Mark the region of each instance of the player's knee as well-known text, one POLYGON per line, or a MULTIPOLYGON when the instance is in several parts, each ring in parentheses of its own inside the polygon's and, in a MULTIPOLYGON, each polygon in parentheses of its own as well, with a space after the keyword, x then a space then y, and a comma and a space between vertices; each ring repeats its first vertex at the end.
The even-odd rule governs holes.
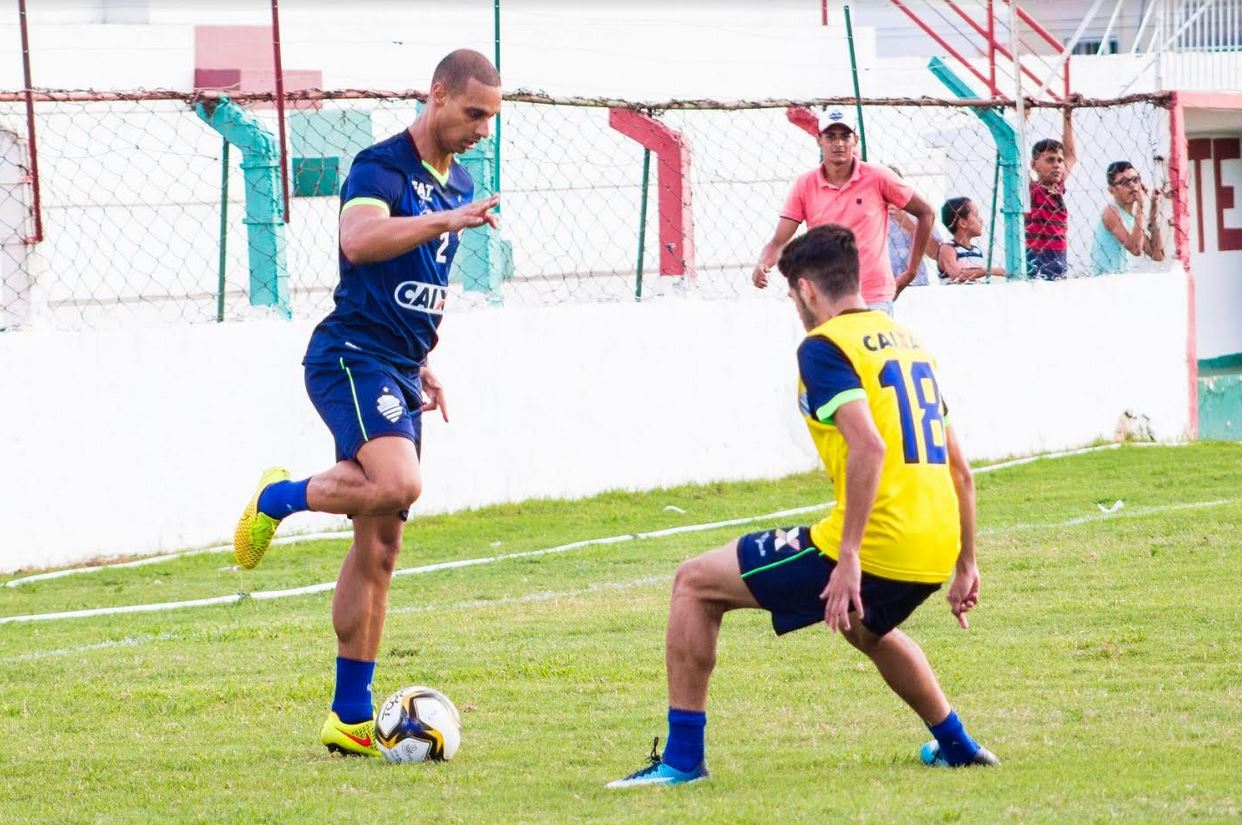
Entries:
POLYGON ((682 562, 678 567, 675 574, 673 585, 673 596, 678 597, 703 598, 707 588, 709 577, 701 558, 694 558, 682 562))
POLYGON ((399 536, 395 539, 389 540, 388 539, 378 542, 373 556, 375 572, 386 579, 391 577, 395 570, 402 543, 399 536))
POLYGON ((864 654, 869 656, 873 653, 883 637, 877 636, 866 628, 857 614, 851 614, 851 629, 841 632, 845 639, 853 646, 864 654))
POLYGON ((384 482, 378 486, 377 495, 378 500, 376 509, 386 512, 398 512, 407 510, 414 504, 421 494, 421 479, 414 475, 413 477, 399 478, 384 482))

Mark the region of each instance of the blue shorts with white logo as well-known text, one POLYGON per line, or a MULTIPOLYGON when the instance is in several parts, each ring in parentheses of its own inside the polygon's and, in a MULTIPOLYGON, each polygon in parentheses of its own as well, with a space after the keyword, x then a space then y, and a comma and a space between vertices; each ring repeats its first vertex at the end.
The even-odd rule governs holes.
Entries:
MULTIPOLYGON (((741 576, 760 607, 770 613, 774 630, 779 635, 824 621, 825 602, 820 597, 837 563, 823 554, 812 542, 809 527, 788 527, 751 533, 738 538, 737 555, 741 576)), ((862 572, 859 592, 865 610, 861 623, 876 636, 884 636, 906 620, 924 600, 938 589, 941 585, 892 580, 862 572)))
POLYGON ((361 354, 339 357, 336 363, 309 363, 305 365, 305 383, 310 400, 333 435, 337 460, 354 460, 364 443, 379 436, 402 436, 411 440, 417 449, 421 449, 421 383, 416 372, 412 375, 361 354))

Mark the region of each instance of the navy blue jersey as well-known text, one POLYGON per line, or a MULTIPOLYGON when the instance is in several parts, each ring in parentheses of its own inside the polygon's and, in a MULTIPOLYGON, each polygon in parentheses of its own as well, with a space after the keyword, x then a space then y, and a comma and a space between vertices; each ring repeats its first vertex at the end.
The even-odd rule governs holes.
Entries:
MULTIPOLYGON (((340 357, 362 352, 407 372, 421 366, 438 339, 437 328, 442 318, 451 263, 459 245, 459 232, 447 232, 394 259, 375 263, 353 263, 339 252, 340 281, 334 292, 335 309, 313 331, 304 364, 335 364, 340 357)), ((454 161, 445 179, 424 163, 408 130, 359 152, 341 190, 342 211, 356 205, 383 206, 392 217, 410 217, 454 209, 473 200, 473 182, 463 167, 454 161)))

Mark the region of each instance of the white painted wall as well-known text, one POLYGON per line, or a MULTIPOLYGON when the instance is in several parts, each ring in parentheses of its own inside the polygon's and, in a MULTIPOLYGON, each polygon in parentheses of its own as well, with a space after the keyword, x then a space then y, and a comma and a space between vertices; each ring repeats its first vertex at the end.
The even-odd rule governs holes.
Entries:
MULTIPOLYGON (((816 467, 794 397, 794 350, 802 334, 786 301, 774 291, 736 302, 669 298, 653 302, 468 312, 448 317, 433 361, 451 396, 452 424, 427 417, 425 455, 426 493, 418 512, 440 511, 540 496, 581 496, 612 488, 637 489, 688 482, 775 476, 816 467)), ((312 324, 268 322, 65 333, 32 331, 0 336, 0 571, 63 564, 103 555, 150 552, 226 540, 261 468, 286 462, 297 477, 322 469, 332 460, 332 443, 305 396, 299 360, 312 324)), ((940 360, 945 393, 971 456, 983 458, 1078 445, 1109 436, 1124 409, 1149 415, 1160 438, 1179 438, 1187 429, 1186 282, 1181 274, 1149 274, 1063 282, 911 290, 899 305, 899 318, 919 330, 940 360)), ((324 516, 299 516, 288 530, 323 527, 324 516)))
MULTIPOLYGON (((1191 163, 1189 171, 1191 213, 1189 224, 1192 270, 1195 275, 1198 358, 1205 359, 1242 353, 1242 250, 1225 250, 1219 238, 1216 163, 1209 159, 1196 164, 1191 163), (1195 198, 1196 191, 1201 192, 1203 204, 1201 237, 1195 198)), ((1227 138, 1237 141, 1242 139, 1242 111, 1199 110, 1189 109, 1186 116, 1187 140, 1202 138, 1227 138)), ((1220 161, 1220 184, 1232 188, 1233 206, 1223 210, 1221 216, 1225 229, 1242 230, 1242 159, 1229 159, 1220 161)))

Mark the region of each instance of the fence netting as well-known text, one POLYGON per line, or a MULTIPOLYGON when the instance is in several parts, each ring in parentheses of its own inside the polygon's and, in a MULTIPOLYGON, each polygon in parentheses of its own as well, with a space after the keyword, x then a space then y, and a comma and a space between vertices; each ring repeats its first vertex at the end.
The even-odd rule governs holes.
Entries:
MULTIPOLYGON (((23 102, 0 102, 0 272, 0 328, 79 329, 138 323, 197 323, 265 317, 317 317, 329 311, 338 274, 338 192, 354 155, 365 146, 399 132, 417 116, 417 94, 357 93, 291 101, 288 110, 289 215, 285 221, 280 189, 264 192, 242 146, 231 146, 225 166, 225 139, 196 112, 193 94, 100 95, 42 92, 34 105, 42 238, 35 241, 32 164, 23 102)), ((821 109, 825 101, 635 104, 620 101, 556 100, 523 95, 504 103, 499 149, 482 145, 464 160, 483 191, 499 184, 502 229, 463 243, 455 263, 448 312, 484 307, 651 300, 677 295, 735 299, 756 297, 749 275, 795 179, 820 163, 818 144, 788 115, 791 108, 821 109), (630 111, 677 134, 686 163, 664 172, 684 171, 680 204, 670 205, 660 157, 611 125, 610 112, 630 111)), ((986 230, 978 242, 996 267, 1006 264, 1004 193, 996 142, 980 115, 989 110, 1015 124, 1012 106, 887 99, 862 104, 869 161, 894 166, 937 211, 948 197, 968 196, 978 205, 986 230)), ((1109 198, 1104 171, 1112 161, 1129 160, 1151 189, 1166 187, 1169 127, 1164 98, 1077 104, 1073 115, 1079 162, 1068 181, 1070 276, 1090 276, 1092 235, 1109 198)), ((1040 107, 1027 111, 1026 142, 1061 137, 1061 109, 1040 107)), ((258 130, 275 140, 278 114, 269 100, 236 103, 258 130)), ((1158 216, 1169 260, 1173 252, 1168 197, 1158 216)), ((1025 187, 1029 156, 1020 165, 1025 187)))

